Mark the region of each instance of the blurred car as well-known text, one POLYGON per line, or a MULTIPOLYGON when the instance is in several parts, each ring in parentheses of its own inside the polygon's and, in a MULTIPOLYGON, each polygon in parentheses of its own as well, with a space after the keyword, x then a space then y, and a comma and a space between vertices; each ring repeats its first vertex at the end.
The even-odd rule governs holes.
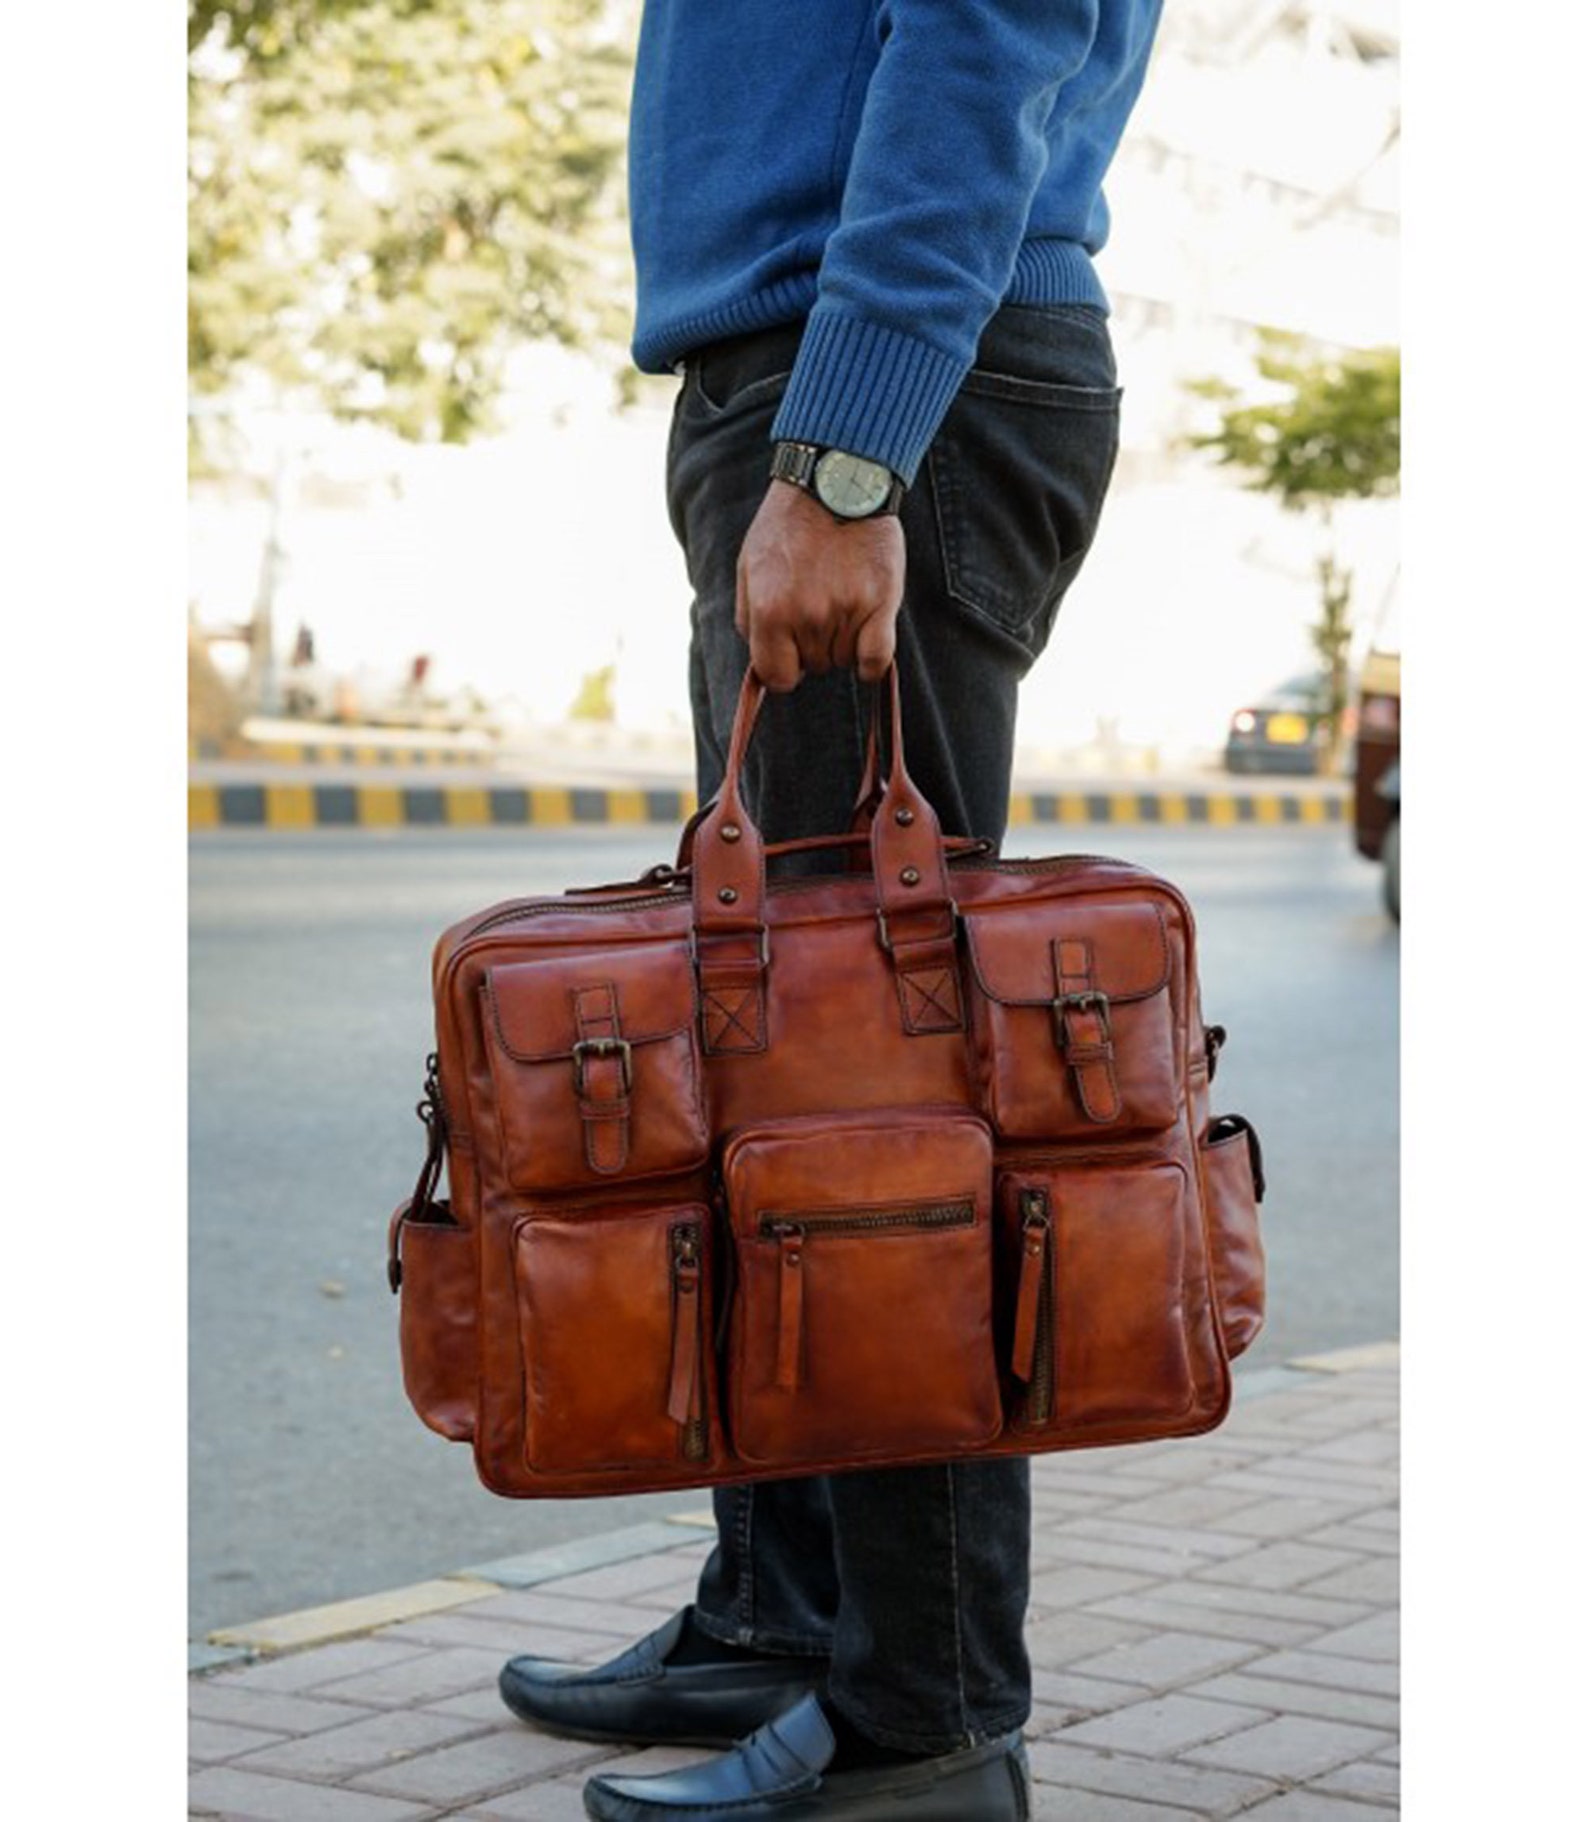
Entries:
POLYGON ((1326 740, 1327 680, 1323 672, 1310 672, 1289 679, 1232 716, 1225 749, 1225 767, 1231 773, 1283 773, 1316 774, 1321 768, 1326 740))
POLYGON ((1386 911, 1398 922, 1400 917, 1400 800, 1401 686, 1399 653, 1375 647, 1364 662, 1358 703, 1355 774, 1353 794, 1353 835, 1355 848, 1365 857, 1383 863, 1383 894, 1386 911))

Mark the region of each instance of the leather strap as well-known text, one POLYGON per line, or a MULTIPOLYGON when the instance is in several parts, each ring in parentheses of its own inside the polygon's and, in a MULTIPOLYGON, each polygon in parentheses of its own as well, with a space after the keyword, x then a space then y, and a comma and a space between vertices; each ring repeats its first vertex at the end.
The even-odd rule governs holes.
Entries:
POLYGON ((692 882, 693 915, 692 945, 700 993, 703 1048, 708 1055, 757 1054, 767 1047, 765 979, 769 953, 765 914, 765 862, 763 841, 744 804, 740 787, 744 757, 765 697, 765 686, 747 669, 736 712, 721 792, 694 826, 692 882))
POLYGON ((781 1390, 797 1390, 801 1382, 804 1279, 802 1235, 792 1231, 781 1237, 778 1272, 778 1308, 776 1386, 781 1390))
POLYGON ((965 1027, 958 958, 958 915, 950 892, 942 832, 935 813, 909 777, 904 760, 900 685, 896 667, 891 666, 883 685, 891 718, 891 765, 870 827, 873 869, 879 901, 879 935, 892 957, 904 1028, 912 1035, 959 1031, 965 1027))
POLYGON ((675 1239, 674 1268, 674 1297, 672 1358, 669 1375, 668 1414, 680 1427, 697 1421, 703 1408, 701 1381, 701 1344, 702 1326, 700 1262, 693 1248, 681 1254, 675 1239))
POLYGON ((575 989, 572 994, 578 1037, 574 1053, 575 1091, 583 1128, 586 1160, 593 1172, 610 1175, 621 1172, 628 1160, 631 1126, 632 1053, 622 1035, 616 990, 609 982, 575 989))
POLYGON ((1096 986, 1092 945, 1088 938, 1058 939, 1052 945, 1056 992, 1054 1010, 1056 1042, 1075 1075, 1078 1097, 1088 1118, 1102 1125, 1120 1117, 1123 1104, 1116 1074, 1108 999, 1096 986))
MULTIPOLYGON (((746 672, 734 721, 721 792, 685 837, 692 861, 693 951, 699 984, 704 1048, 711 1055, 759 1053, 767 1048, 765 978, 770 954, 765 911, 766 846, 746 810, 740 786, 744 759, 766 692, 753 670, 746 672)), ((867 832, 878 901, 878 938, 893 960, 903 1028, 912 1036, 963 1030, 964 1012, 959 978, 957 913, 950 893, 944 844, 937 816, 908 775, 904 760, 899 678, 892 665, 881 684, 891 732, 889 775, 879 789, 874 778, 876 726, 856 817, 876 797, 867 832)))

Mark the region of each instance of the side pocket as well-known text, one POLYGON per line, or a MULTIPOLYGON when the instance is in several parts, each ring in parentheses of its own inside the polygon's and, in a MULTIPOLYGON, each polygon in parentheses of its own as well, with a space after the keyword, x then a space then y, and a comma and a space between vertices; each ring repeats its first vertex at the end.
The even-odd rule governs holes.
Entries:
POLYGON ((1215 1292, 1227 1353, 1233 1359, 1246 1350, 1259 1333, 1264 1321, 1266 1268, 1257 1209, 1265 1190, 1259 1142, 1254 1128, 1242 1116, 1224 1115, 1211 1122, 1203 1147, 1203 1165, 1208 1197, 1208 1226, 1215 1292))
MULTIPOLYGON (((428 1427, 451 1440, 468 1440, 474 1435, 477 1372, 476 1317, 478 1296, 477 1255, 473 1231, 449 1221, 411 1219, 407 1203, 393 1216, 393 1259, 401 1262, 395 1274, 400 1288, 399 1341, 405 1390, 417 1414, 428 1427)), ((429 1204, 432 1212, 449 1212, 447 1202, 429 1204)))

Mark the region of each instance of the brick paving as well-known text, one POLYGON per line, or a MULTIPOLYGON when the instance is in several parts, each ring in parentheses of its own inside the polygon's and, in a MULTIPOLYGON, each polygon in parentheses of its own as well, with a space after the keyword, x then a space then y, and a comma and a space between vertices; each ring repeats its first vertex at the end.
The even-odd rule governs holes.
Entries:
MULTIPOLYGON (((1386 1345, 1256 1373, 1239 1384, 1233 1416, 1209 1438, 1037 1459, 1033 1599, 1028 1634, 1035 1670, 1035 1707, 1027 1732, 1041 1822, 1170 1822, 1239 1816, 1270 1822, 1364 1822, 1398 1812, 1398 1350, 1386 1345)), ((711 1534, 699 1526, 651 1526, 625 1559, 542 1577, 512 1565, 469 1568, 431 1610, 347 1636, 217 1666, 190 1677, 190 1816, 259 1822, 579 1822, 582 1784, 597 1766, 656 1771, 701 1757, 697 1750, 624 1751, 542 1735, 507 1716, 493 1687, 504 1655, 532 1649, 596 1664, 690 1598, 711 1534)))

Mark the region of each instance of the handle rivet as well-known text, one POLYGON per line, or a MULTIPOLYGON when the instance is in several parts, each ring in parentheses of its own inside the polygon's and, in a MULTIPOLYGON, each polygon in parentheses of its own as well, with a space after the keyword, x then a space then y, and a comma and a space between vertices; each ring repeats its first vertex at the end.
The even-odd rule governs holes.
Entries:
POLYGON ((739 896, 737 890, 730 886, 724 886, 719 891, 718 896, 720 901, 725 904, 732 904, 737 902, 739 896))
POLYGON ((900 807, 895 812, 895 822, 901 826, 910 826, 915 821, 915 814, 913 810, 907 807, 900 807))
POLYGON ((915 886, 920 882, 921 874, 917 868, 911 866, 905 868, 901 871, 900 878, 903 884, 907 886, 915 886))
POLYGON ((740 826, 734 823, 725 823, 720 831, 721 837, 725 842, 733 843, 740 840, 742 832, 740 826))

